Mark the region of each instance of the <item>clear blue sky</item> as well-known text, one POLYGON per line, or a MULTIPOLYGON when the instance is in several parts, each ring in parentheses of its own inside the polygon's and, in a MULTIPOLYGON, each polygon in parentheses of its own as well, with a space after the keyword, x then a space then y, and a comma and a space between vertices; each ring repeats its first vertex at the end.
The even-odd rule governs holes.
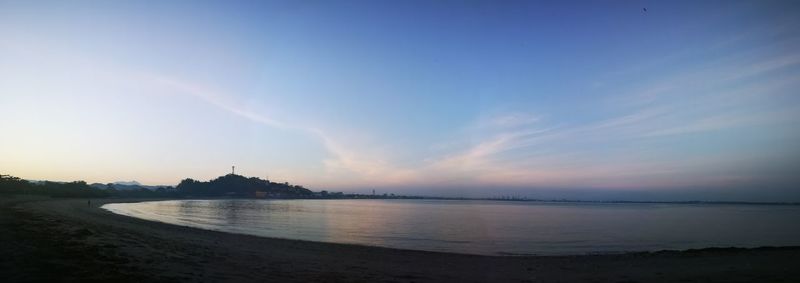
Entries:
POLYGON ((112 181, 135 180, 148 184, 175 184, 183 178, 208 179, 227 173, 233 164, 240 174, 302 184, 314 189, 354 191, 376 188, 383 191, 437 195, 605 196, 635 195, 657 197, 762 200, 800 200, 800 5, 797 1, 594 1, 590 2, 464 1, 0 1, 0 172, 30 179, 112 181))

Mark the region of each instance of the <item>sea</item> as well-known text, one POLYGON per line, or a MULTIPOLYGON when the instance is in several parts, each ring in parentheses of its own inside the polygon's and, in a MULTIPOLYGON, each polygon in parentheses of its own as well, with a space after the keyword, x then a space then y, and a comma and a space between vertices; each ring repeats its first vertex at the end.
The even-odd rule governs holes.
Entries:
POLYGON ((377 200, 373 199, 331 200, 284 200, 218 199, 214 200, 179 200, 105 204, 103 208, 114 213, 154 221, 211 230, 267 237, 431 251, 487 255, 555 255, 600 254, 642 251, 677 250, 722 247, 800 246, 800 205, 634 203, 584 203, 466 200, 377 200))

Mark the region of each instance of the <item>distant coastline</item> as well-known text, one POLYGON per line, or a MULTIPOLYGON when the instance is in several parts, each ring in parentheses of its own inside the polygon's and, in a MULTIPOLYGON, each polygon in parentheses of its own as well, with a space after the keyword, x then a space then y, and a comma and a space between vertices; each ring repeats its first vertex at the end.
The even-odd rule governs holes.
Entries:
POLYGON ((183 180, 176 186, 146 186, 134 181, 103 184, 98 183, 88 184, 82 181, 66 182, 40 181, 31 181, 8 175, 0 174, 0 195, 18 194, 23 195, 40 195, 69 198, 105 198, 109 197, 126 198, 196 199, 213 198, 279 199, 407 199, 498 201, 545 203, 627 204, 671 204, 706 205, 800 205, 800 202, 764 202, 742 201, 703 201, 697 200, 675 201, 617 200, 544 199, 521 197, 454 197, 383 194, 366 194, 320 191, 315 192, 300 185, 294 185, 287 182, 278 183, 255 177, 247 177, 230 173, 208 181, 199 181, 189 178, 183 180))

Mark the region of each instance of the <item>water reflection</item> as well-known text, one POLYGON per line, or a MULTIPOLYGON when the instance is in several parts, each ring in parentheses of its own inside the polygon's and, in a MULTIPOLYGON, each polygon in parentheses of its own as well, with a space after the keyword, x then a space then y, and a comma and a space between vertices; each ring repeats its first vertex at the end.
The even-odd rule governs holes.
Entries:
POLYGON ((151 220, 208 229, 273 237, 427 250, 482 254, 562 254, 648 250, 699 248, 713 246, 735 246, 748 247, 768 245, 800 245, 800 206, 682 205, 648 204, 558 204, 470 201, 398 200, 185 200, 105 205, 113 212, 151 220))

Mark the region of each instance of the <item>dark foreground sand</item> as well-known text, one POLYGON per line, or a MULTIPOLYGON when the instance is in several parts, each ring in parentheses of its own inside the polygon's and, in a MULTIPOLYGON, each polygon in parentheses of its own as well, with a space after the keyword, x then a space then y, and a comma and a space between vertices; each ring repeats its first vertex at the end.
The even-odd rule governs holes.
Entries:
POLYGON ((800 282, 800 248, 718 249, 678 252, 638 253, 615 255, 528 257, 492 257, 425 252, 265 238, 208 231, 140 220, 112 214, 98 207, 104 203, 132 201, 128 200, 93 200, 91 208, 81 199, 55 200, 0 196, 0 282, 36 281, 58 281, 151 282, 156 281, 307 282, 311 281, 332 282, 800 282))

